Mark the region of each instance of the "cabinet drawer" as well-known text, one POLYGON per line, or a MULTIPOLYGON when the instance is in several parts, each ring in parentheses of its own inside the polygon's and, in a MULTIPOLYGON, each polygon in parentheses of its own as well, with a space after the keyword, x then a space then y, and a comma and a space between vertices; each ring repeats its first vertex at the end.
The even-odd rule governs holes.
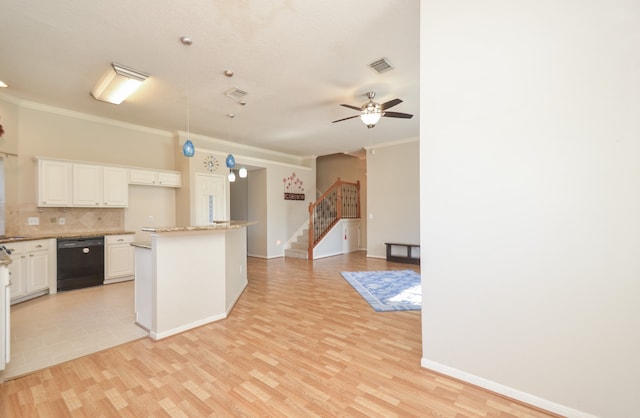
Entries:
POLYGON ((16 242, 4 244, 8 249, 14 253, 21 253, 34 251, 45 250, 49 249, 49 240, 34 240, 32 241, 26 241, 16 242))
POLYGON ((120 235, 109 235, 105 236, 105 241, 106 245, 120 244, 127 243, 132 243, 134 240, 134 234, 124 234, 120 235))

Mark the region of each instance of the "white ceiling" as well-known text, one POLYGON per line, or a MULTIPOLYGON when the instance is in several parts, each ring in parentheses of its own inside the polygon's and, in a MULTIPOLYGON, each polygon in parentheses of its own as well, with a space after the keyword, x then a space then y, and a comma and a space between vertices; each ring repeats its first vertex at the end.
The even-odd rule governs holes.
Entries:
POLYGON ((13 97, 173 132, 187 130, 187 95, 190 103, 190 132, 202 135, 303 156, 357 151, 366 146, 419 136, 419 0, 195 0, 191 1, 169 0, 1 0, 0 5, 0 79, 10 85, 1 92, 13 97), (113 61, 150 74, 149 78, 135 94, 119 106, 97 101, 89 93, 113 61), (415 115, 412 119, 383 118, 374 129, 368 129, 358 118, 334 124, 330 121, 354 115, 357 111, 338 106, 343 103, 359 106, 366 102, 367 91, 376 91, 379 103, 398 97, 404 101, 391 110, 415 115), (367 65, 384 56, 395 66, 393 70, 379 74, 367 65), (245 107, 223 94, 233 86, 247 91, 245 107), (179 41, 181 36, 190 36, 194 43, 188 48, 179 41), (234 70, 235 76, 227 79, 223 73, 227 69, 234 70), (225 116, 229 113, 237 115, 233 120, 225 116))

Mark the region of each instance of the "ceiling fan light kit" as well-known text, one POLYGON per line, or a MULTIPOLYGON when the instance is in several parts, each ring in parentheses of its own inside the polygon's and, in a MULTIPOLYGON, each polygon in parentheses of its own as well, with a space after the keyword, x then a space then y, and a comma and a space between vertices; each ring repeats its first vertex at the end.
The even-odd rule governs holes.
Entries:
POLYGON ((138 89, 143 82, 149 77, 149 75, 116 63, 112 63, 110 68, 98 82, 90 94, 97 100, 119 105, 134 92, 138 89))
POLYGON ((352 116, 333 121, 332 123, 334 123, 355 118, 359 116, 363 123, 369 128, 373 128, 379 121, 381 117, 386 117, 410 119, 414 115, 400 112, 387 112, 386 110, 403 102, 397 98, 381 104, 373 101, 375 97, 375 92, 369 92, 367 95, 369 101, 360 107, 346 104, 341 104, 341 106, 360 111, 360 115, 352 116))
POLYGON ((360 117, 363 123, 369 128, 374 127, 378 122, 382 116, 382 112, 380 104, 373 102, 371 99, 364 107, 361 113, 360 117))

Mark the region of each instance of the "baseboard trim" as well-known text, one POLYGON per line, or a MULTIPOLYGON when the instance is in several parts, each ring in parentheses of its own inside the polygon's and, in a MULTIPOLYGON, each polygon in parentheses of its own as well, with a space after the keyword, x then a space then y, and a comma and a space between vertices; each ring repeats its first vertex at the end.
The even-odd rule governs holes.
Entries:
POLYGON ((166 338, 170 336, 175 335, 206 324, 224 319, 228 316, 226 313, 221 313, 223 314, 216 315, 201 319, 175 328, 160 332, 150 332, 150 338, 156 341, 162 339, 166 338))
POLYGON ((594 415, 579 411, 554 402, 512 388, 489 380, 433 361, 423 358, 420 363, 422 367, 436 372, 474 385, 506 397, 523 402, 530 405, 544 410, 571 418, 599 418, 594 415))

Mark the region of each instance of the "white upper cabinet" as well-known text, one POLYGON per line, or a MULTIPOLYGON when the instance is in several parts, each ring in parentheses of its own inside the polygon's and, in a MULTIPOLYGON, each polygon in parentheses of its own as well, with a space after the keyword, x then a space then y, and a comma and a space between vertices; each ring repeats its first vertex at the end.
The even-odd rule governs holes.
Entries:
POLYGON ((38 160, 37 168, 38 170, 38 206, 62 207, 71 206, 72 202, 72 164, 68 162, 44 160, 38 160))
POLYGON ((148 185, 170 187, 181 187, 181 173, 177 172, 148 170, 140 169, 129 169, 130 176, 129 179, 129 184, 148 185))
POLYGON ((128 207, 128 177, 127 168, 106 166, 103 169, 103 202, 105 207, 128 207))
POLYGON ((72 198, 73 206, 78 206, 93 207, 101 205, 102 197, 102 167, 96 165, 82 164, 74 164, 72 180, 73 186, 72 198))
POLYGON ((73 206, 86 207, 127 207, 128 203, 128 192, 127 173, 125 168, 108 166, 101 166, 89 164, 77 164, 73 163, 73 206))
POLYGON ((39 207, 104 207, 121 208, 128 207, 128 188, 130 184, 159 186, 176 188, 181 187, 182 176, 180 172, 173 171, 132 168, 121 166, 109 166, 90 163, 48 159, 37 158, 37 201, 39 207))

